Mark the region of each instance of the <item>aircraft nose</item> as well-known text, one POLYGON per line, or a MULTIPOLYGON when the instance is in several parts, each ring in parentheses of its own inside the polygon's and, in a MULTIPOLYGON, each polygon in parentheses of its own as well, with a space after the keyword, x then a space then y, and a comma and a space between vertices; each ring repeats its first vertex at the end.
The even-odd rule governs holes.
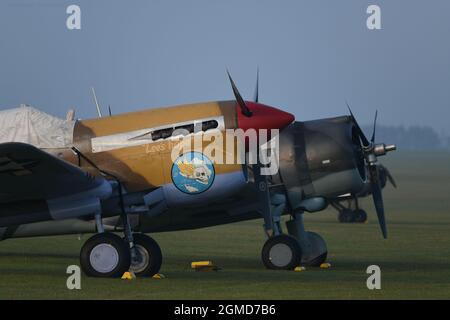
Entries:
POLYGON ((276 108, 259 103, 257 103, 246 101, 245 103, 248 107, 252 114, 249 116, 244 115, 241 111, 239 105, 236 106, 238 125, 239 128, 244 130, 251 129, 259 130, 260 129, 277 129, 281 130, 293 122, 296 118, 291 114, 276 108))

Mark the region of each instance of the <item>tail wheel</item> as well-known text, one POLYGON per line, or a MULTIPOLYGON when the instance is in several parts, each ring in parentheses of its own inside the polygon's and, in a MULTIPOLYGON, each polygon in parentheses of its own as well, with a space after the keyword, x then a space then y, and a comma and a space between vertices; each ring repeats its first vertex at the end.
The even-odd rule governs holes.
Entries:
POLYGON ((351 223, 355 221, 355 217, 352 210, 348 209, 343 209, 343 210, 339 212, 338 220, 342 223, 351 223))
POLYGON ((130 271, 133 271, 137 276, 144 277, 151 277, 159 272, 160 268, 162 264, 162 255, 161 250, 159 246, 155 240, 148 236, 144 234, 137 233, 133 235, 134 240, 134 244, 136 251, 136 256, 131 262, 130 271))
POLYGON ((292 270, 300 264, 302 253, 300 246, 295 238, 287 235, 278 235, 268 239, 264 245, 261 254, 263 263, 266 268, 276 270, 292 270))
POLYGON ((109 277, 114 278, 122 276, 124 272, 128 271, 131 263, 130 250, 127 243, 122 240, 122 238, 112 233, 99 233, 88 239, 83 246, 80 253, 80 264, 82 269, 87 276, 96 277, 109 277))

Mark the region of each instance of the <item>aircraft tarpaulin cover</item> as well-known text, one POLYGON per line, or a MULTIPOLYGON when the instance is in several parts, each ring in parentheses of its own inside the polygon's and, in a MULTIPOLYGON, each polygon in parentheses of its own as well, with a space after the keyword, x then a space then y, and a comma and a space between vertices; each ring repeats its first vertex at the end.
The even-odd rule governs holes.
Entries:
POLYGON ((19 106, 21 107, 0 111, 0 143, 11 142, 21 142, 30 144, 40 148, 63 148, 71 145, 73 141, 73 132, 75 121, 64 120, 41 111, 35 108, 25 105, 19 106))

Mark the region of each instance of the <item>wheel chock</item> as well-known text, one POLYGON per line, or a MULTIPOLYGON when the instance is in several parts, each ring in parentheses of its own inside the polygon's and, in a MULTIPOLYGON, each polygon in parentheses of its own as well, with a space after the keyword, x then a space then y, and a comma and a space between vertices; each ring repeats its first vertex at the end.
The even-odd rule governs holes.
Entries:
POLYGON ((327 269, 331 268, 331 264, 329 263, 322 263, 320 266, 321 269, 327 269))
POLYGON ((195 270, 196 271, 216 271, 221 270, 211 261, 196 261, 191 263, 191 268, 195 270))
POLYGON ((193 261, 195 262, 191 262, 191 268, 193 269, 201 267, 209 267, 214 265, 212 261, 193 261))
POLYGON ((158 273, 154 275, 151 277, 154 279, 164 279, 166 278, 164 274, 158 273))
POLYGON ((136 276, 133 272, 127 271, 126 273, 125 271, 121 278, 123 280, 133 280, 137 277, 136 276))
POLYGON ((303 266, 297 266, 294 270, 295 272, 299 272, 304 271, 307 269, 303 266))

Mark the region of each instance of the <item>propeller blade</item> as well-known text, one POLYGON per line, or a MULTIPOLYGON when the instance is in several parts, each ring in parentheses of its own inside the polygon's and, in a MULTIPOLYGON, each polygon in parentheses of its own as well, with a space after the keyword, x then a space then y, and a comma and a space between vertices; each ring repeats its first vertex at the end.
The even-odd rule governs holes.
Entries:
POLYGON ((362 142, 364 147, 366 147, 370 146, 370 143, 366 137, 364 133, 360 127, 354 116, 348 103, 346 102, 348 108, 353 122, 358 132, 358 134, 362 142))
POLYGON ((372 143, 374 143, 375 139, 376 128, 377 118, 378 111, 376 110, 375 116, 374 120, 373 129, 371 140, 372 143))
POLYGON ((250 117, 252 116, 252 112, 251 111, 245 103, 245 102, 239 92, 230 74, 227 69, 227 72, 232 88, 235 98, 237 102, 241 109, 242 114, 248 117, 250 117))
POLYGON ((397 188, 397 184, 396 184, 395 180, 388 169, 384 166, 383 166, 387 177, 389 181, 394 188, 397 188))
POLYGON ((258 103, 259 97, 259 66, 257 69, 256 88, 255 86, 254 100, 253 101, 257 103, 258 103))
POLYGON ((112 113, 110 105, 108 105, 109 116, 112 116, 112 113))
POLYGON ((378 219, 379 224, 383 235, 383 238, 387 239, 387 230, 385 218, 384 207, 381 188, 379 183, 378 176, 378 169, 376 165, 371 165, 373 166, 369 166, 369 170, 371 177, 371 183, 372 195, 378 219))

